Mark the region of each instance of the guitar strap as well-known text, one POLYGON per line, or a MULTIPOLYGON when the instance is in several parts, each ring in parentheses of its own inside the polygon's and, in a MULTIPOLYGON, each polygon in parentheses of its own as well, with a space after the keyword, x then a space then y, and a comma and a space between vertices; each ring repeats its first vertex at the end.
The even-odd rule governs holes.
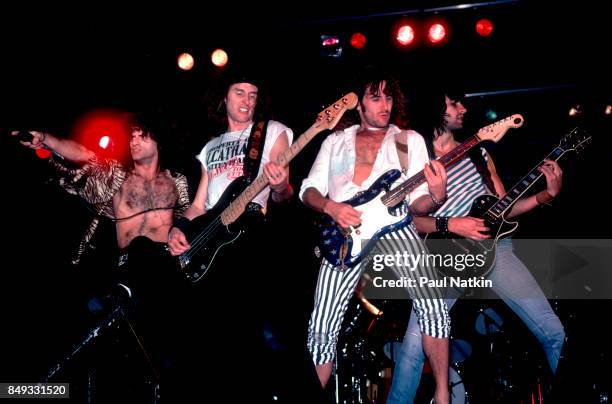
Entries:
POLYGON ((493 195, 498 196, 497 194, 492 180, 491 173, 484 158, 482 154, 481 147, 475 147, 468 151, 468 155, 475 167, 477 171, 480 175, 485 185, 493 195))
POLYGON ((409 152, 407 142, 407 131, 402 130, 397 134, 395 136, 396 148, 401 167, 403 173, 406 177, 408 172, 409 152))
MULTIPOLYGON (((485 185, 493 195, 498 196, 495 190, 490 171, 484 158, 481 151, 481 147, 475 147, 467 153, 477 171, 480 175, 485 185)), ((403 173, 407 176, 407 167, 409 159, 409 152, 407 144, 402 142, 402 138, 407 140, 407 136, 405 136, 405 131, 402 131, 396 135, 396 147, 403 173)))
POLYGON ((256 178, 260 167, 267 131, 268 121, 262 121, 254 124, 247 144, 247 151, 244 158, 244 176, 249 184, 256 178))

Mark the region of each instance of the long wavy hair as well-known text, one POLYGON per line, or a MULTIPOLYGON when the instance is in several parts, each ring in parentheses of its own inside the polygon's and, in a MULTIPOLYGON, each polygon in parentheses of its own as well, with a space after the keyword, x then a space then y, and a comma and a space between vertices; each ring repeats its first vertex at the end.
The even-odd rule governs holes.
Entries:
MULTIPOLYGON (((393 101, 393 106, 390 118, 390 123, 394 124, 401 128, 406 128, 408 124, 407 100, 398 80, 388 72, 372 66, 367 66, 360 71, 353 79, 348 87, 346 92, 355 92, 358 96, 359 101, 361 104, 365 95, 369 90, 373 94, 378 95, 381 83, 386 83, 384 93, 392 97, 393 101)), ((358 112, 355 110, 346 112, 337 128, 342 129, 360 123, 358 112)))

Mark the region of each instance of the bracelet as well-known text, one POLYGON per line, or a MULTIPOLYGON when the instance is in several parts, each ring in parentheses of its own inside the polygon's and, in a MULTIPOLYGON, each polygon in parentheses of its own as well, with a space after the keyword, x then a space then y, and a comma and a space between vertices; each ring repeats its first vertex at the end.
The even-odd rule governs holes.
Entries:
POLYGON ((182 231, 186 236, 189 232, 189 231, 191 224, 191 220, 183 216, 179 218, 174 220, 173 225, 173 227, 175 227, 182 231))
POLYGON ((291 187, 290 183, 287 182, 286 185, 280 191, 271 187, 270 188, 271 192, 276 194, 281 195, 285 194, 289 192, 291 187))
POLYGON ((282 189, 283 190, 278 191, 274 189, 271 188, 271 200, 276 203, 279 204, 283 204, 288 203, 292 194, 292 189, 291 184, 287 183, 287 186, 282 189))
POLYGON ((32 147, 35 149, 39 149, 45 147, 44 142, 47 136, 47 134, 43 132, 39 132, 40 134, 40 136, 36 145, 32 147))
POLYGON ((430 196, 435 205, 437 205, 439 207, 443 205, 446 201, 447 197, 446 195, 441 201, 439 201, 433 196, 433 193, 430 193, 430 196))
POLYGON ((548 204, 555 198, 546 190, 544 190, 536 194, 536 200, 540 205, 544 204, 548 204))
POLYGON ((449 217, 445 216, 435 217, 435 221, 436 229, 437 231, 443 233, 447 233, 449 232, 448 227, 448 223, 449 217))

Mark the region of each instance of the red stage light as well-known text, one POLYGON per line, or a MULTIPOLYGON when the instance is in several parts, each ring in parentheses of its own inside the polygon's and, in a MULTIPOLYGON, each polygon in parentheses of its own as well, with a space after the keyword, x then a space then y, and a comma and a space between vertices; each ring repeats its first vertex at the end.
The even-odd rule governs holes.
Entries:
POLYGON ((397 28, 397 33, 395 37, 396 40, 400 45, 405 46, 409 45, 414 42, 415 36, 415 31, 413 27, 409 25, 405 24, 397 28))
POLYGON ((334 36, 327 36, 329 37, 325 37, 322 41, 322 46, 326 47, 329 46, 334 46, 339 44, 339 38, 334 36))
POLYGON ((488 19, 485 18, 478 20, 476 24, 476 30, 479 35, 485 37, 485 36, 489 36, 492 32, 494 27, 492 22, 488 19))
POLYGON ((73 137, 75 140, 91 150, 103 156, 118 159, 123 159, 130 155, 128 146, 130 131, 126 120, 126 116, 123 112, 107 110, 98 110, 89 113, 80 118, 75 125, 73 131, 73 137))
POLYGON ((431 24, 428 30, 428 39, 430 43, 435 44, 442 42, 446 37, 447 32, 446 28, 443 24, 439 23, 431 24))
POLYGON ((358 32, 352 34, 350 41, 351 46, 356 49, 362 49, 365 47, 366 43, 366 37, 362 33, 358 32))
POLYGON ((102 136, 99 141, 99 147, 103 149, 108 149, 108 148, 111 143, 111 139, 110 137, 105 135, 106 136, 102 136))

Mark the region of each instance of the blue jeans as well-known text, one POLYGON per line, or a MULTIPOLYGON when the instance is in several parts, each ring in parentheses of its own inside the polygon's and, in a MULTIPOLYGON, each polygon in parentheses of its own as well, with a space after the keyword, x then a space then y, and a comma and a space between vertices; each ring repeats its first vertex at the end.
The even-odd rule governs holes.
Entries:
MULTIPOLYGON (((503 239, 498 242, 496 263, 488 278, 493 281, 493 289, 497 294, 522 320, 541 343, 552 371, 555 373, 565 337, 564 328, 536 281, 526 267, 514 253, 511 239, 503 239)), ((398 359, 396 362, 391 389, 387 403, 399 403, 404 404, 413 402, 420 379, 425 358, 422 346, 421 335, 414 314, 412 312, 398 359)), ((457 299, 452 298, 446 300, 449 311, 457 299)))

